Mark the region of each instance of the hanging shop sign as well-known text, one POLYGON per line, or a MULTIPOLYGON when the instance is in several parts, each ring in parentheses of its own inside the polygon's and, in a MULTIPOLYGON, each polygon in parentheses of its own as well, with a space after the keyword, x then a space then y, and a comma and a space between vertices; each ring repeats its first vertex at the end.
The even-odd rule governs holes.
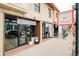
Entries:
POLYGON ((36 25, 36 21, 31 21, 23 19, 19 19, 17 20, 18 24, 22 24, 31 25, 36 25))

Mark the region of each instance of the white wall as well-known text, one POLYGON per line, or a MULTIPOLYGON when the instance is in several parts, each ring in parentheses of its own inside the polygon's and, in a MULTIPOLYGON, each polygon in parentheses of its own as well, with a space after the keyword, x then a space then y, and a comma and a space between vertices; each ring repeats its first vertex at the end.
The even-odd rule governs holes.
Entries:
POLYGON ((36 18, 34 19, 39 20, 47 22, 53 23, 54 17, 53 19, 54 14, 53 16, 53 10, 50 6, 45 3, 40 3, 40 13, 35 11, 34 10, 34 3, 11 3, 14 5, 18 7, 22 8, 26 10, 26 13, 24 15, 25 17, 33 19, 36 18), (51 10, 51 18, 48 17, 48 8, 52 9, 51 10))

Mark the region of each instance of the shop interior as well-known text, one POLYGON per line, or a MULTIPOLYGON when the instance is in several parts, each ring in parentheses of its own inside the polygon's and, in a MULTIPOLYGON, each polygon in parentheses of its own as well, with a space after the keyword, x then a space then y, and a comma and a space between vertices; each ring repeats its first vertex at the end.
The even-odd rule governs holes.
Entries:
POLYGON ((42 25, 42 38, 52 38, 53 36, 53 25, 49 23, 43 22, 42 25))

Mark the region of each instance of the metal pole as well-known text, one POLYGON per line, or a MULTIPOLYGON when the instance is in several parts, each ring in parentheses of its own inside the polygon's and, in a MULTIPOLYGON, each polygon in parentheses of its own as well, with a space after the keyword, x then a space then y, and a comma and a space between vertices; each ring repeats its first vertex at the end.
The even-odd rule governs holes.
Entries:
POLYGON ((78 3, 76 3, 76 42, 75 46, 76 44, 75 49, 75 56, 78 56, 78 3))

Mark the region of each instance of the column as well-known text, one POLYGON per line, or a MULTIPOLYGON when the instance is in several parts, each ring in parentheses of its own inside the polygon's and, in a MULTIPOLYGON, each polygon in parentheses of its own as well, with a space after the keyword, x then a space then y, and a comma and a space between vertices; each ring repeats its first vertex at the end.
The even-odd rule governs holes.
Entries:
POLYGON ((35 32, 35 36, 38 37, 38 38, 40 42, 40 21, 36 21, 35 32))
POLYGON ((3 47, 4 35, 4 16, 3 12, 0 12, 0 55, 2 56, 4 51, 3 47))
POLYGON ((42 43, 42 21, 40 21, 40 43, 42 43))

